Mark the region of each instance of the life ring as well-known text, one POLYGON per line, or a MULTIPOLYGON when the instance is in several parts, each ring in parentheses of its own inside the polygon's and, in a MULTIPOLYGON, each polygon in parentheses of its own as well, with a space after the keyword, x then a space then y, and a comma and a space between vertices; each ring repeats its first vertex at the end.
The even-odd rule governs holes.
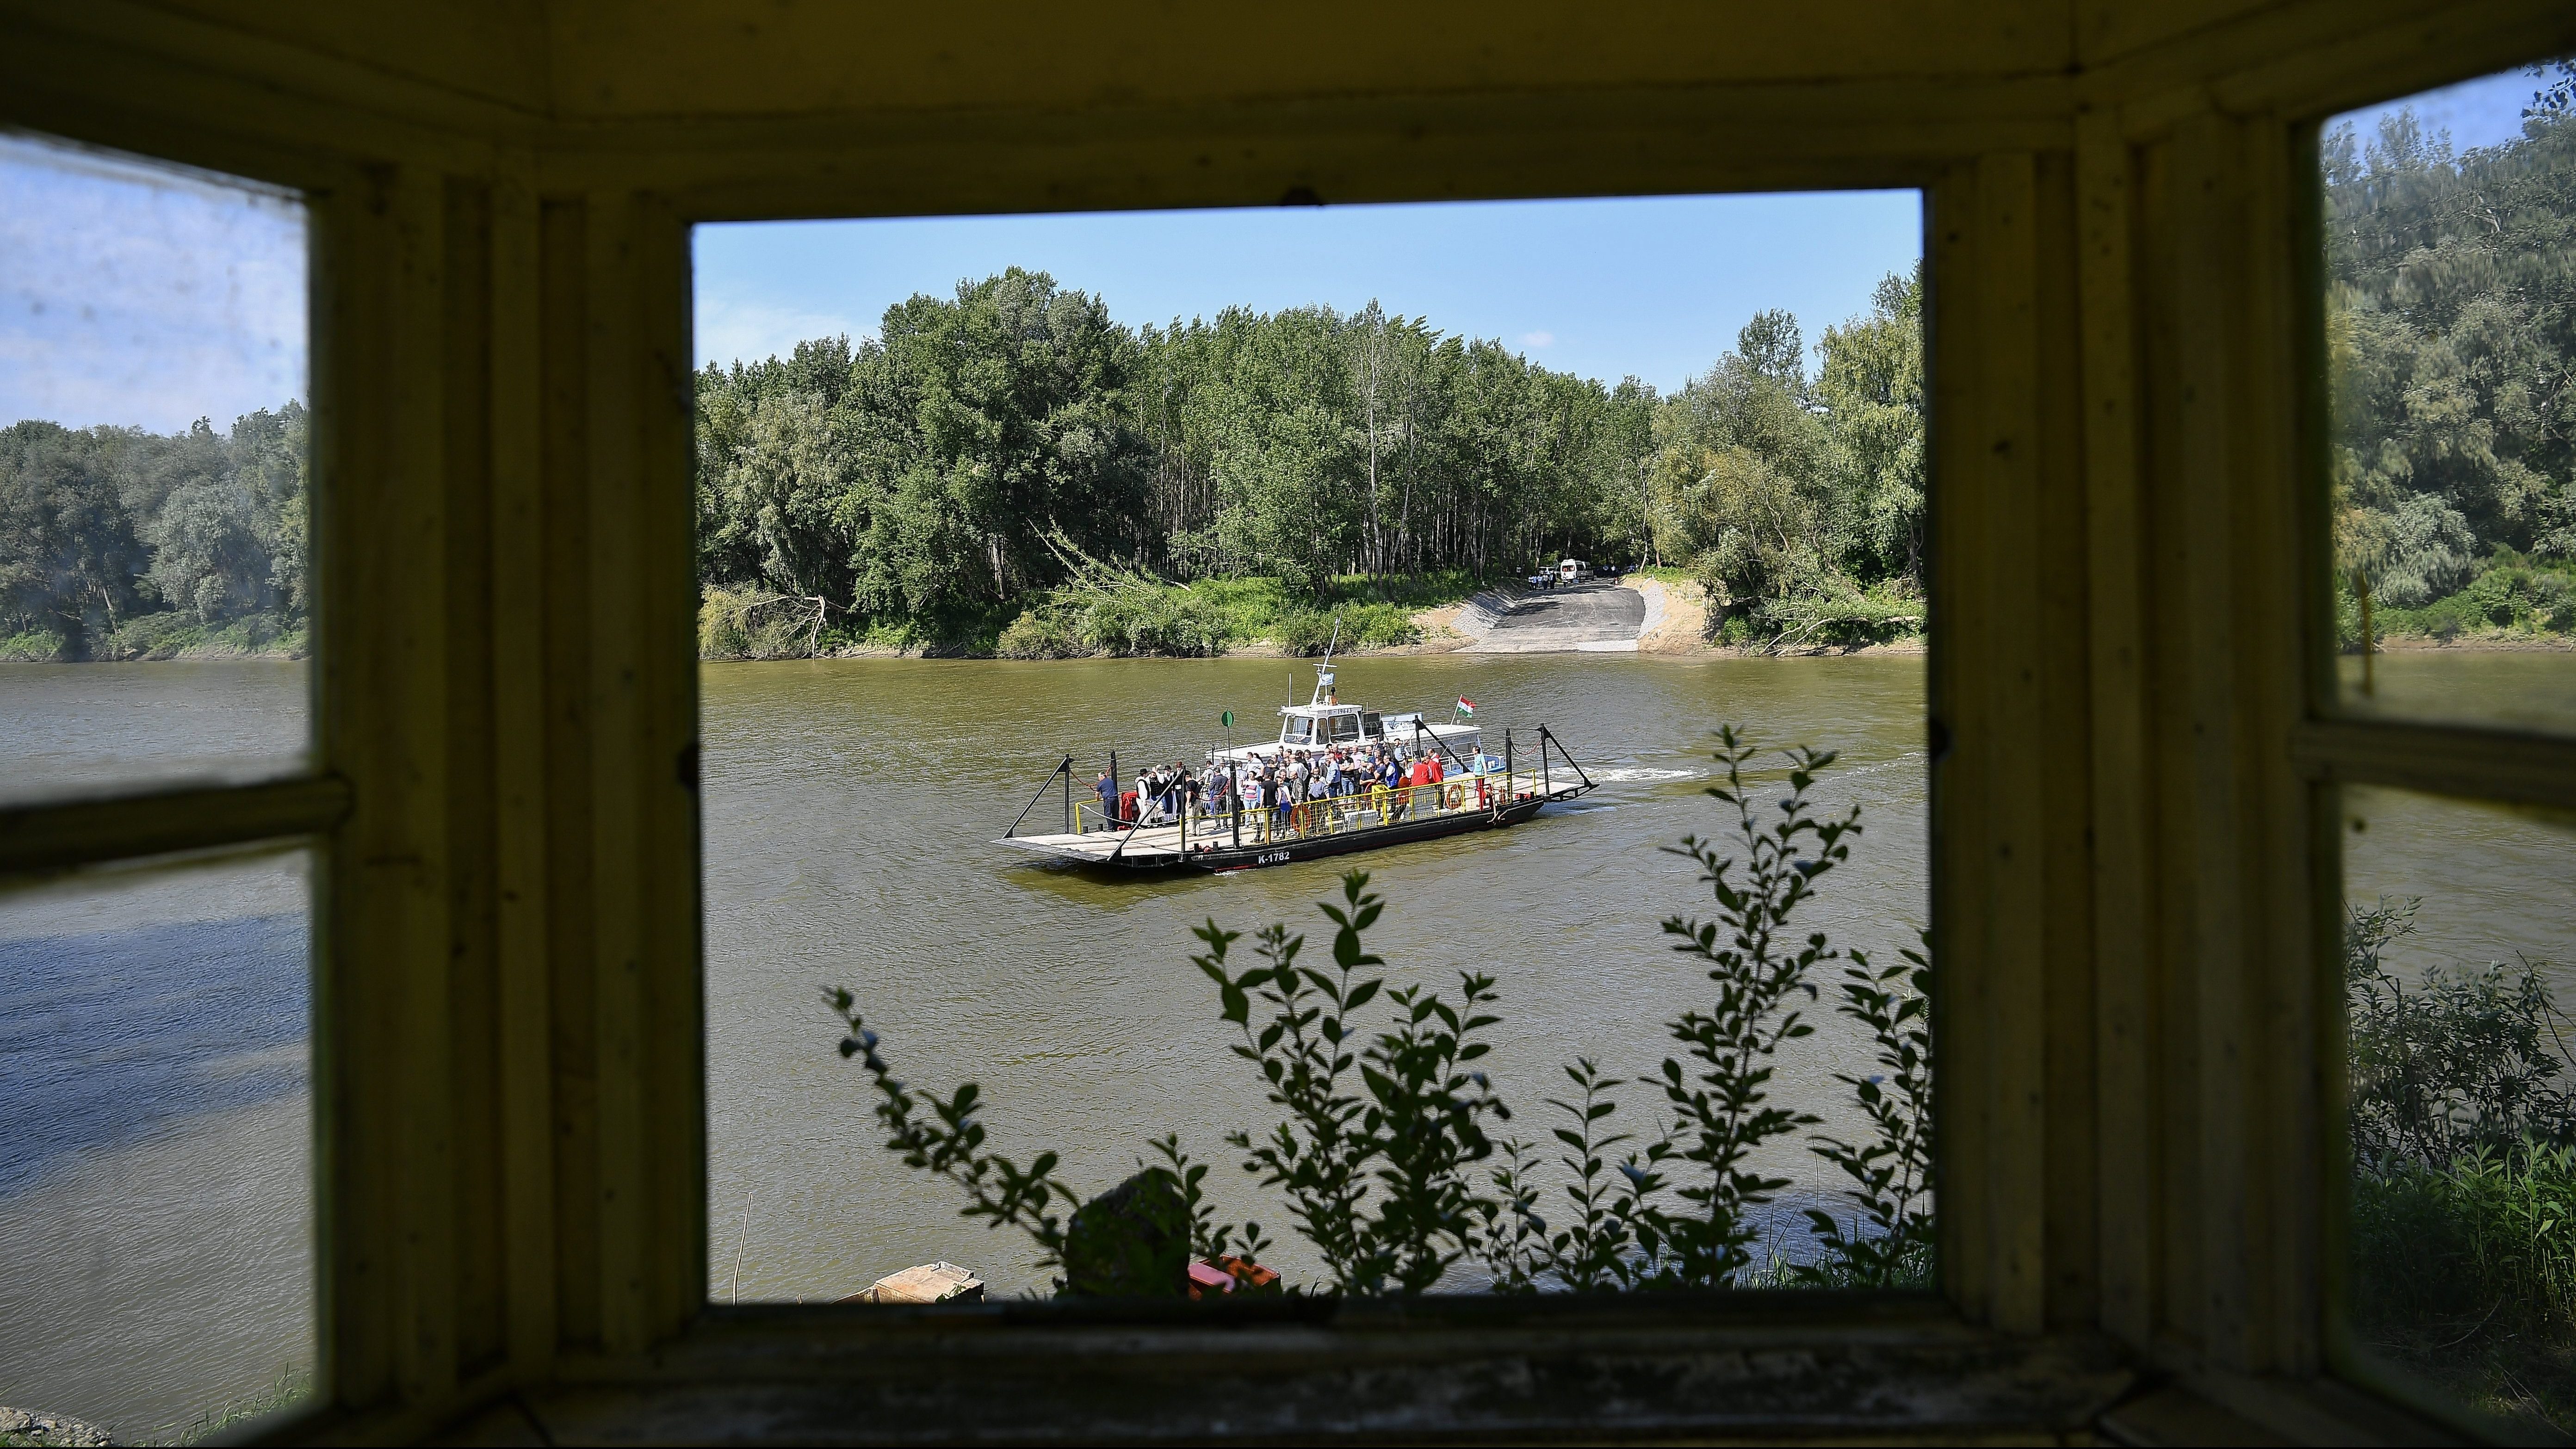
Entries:
POLYGON ((1465 796, 1464 783, 1457 783, 1449 786, 1447 794, 1447 808, 1454 811, 1463 807, 1465 796))

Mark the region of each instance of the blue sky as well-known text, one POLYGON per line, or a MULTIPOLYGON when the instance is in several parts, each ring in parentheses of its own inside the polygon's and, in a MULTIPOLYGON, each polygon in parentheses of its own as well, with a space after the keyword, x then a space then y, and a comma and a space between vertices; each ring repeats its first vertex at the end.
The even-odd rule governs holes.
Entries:
MULTIPOLYGON (((1755 310, 1781 306, 1798 315, 1808 338, 1863 309, 1880 276, 1912 265, 1920 246, 1919 204, 1912 193, 1895 192, 722 226, 701 228, 696 239, 700 360, 756 359, 822 334, 867 335, 889 303, 1015 264, 1051 270, 1062 283, 1102 294, 1121 322, 1163 322, 1241 303, 1265 309, 1319 302, 1350 309, 1374 300, 1454 334, 1498 338, 1544 366, 1611 381, 1632 373, 1668 391, 1711 363, 1755 310)), ((236 415, 306 395, 305 213, 293 200, 184 173, 0 133, 0 424, 27 417, 179 430, 201 415, 225 427, 236 415)), ((2462 149, 2512 138, 2537 82, 2516 70, 2350 114, 2367 136, 2380 113, 2405 103, 2462 149)))
POLYGON ((1117 320, 1132 325, 1214 314, 1233 303, 1268 310, 1319 302, 1350 311, 1372 300, 1453 334, 1499 339, 1541 365, 1613 382, 1632 373, 1668 391, 1711 364, 1755 311, 1778 306, 1797 313, 1811 343, 1827 326, 1864 311, 1881 276, 1913 267, 1921 245, 1920 201, 1913 191, 1551 202, 1299 208, 1028 217, 701 226, 696 234, 697 348, 701 361, 758 360, 816 335, 870 336, 885 307, 918 292, 947 296, 961 278, 981 278, 1012 264, 1052 273, 1060 284, 1100 294, 1117 320))
POLYGON ((2530 104, 2542 82, 2516 69, 2350 112, 2334 119, 2352 122, 2364 142, 2375 135, 2380 117, 2411 106, 2427 132, 2449 132, 2455 152, 2515 139, 2521 135, 2521 110, 2530 104))
POLYGON ((305 209, 293 200, 184 173, 0 134, 0 424, 38 417, 78 427, 106 423, 177 432, 204 415, 221 431, 241 414, 306 396, 305 209))

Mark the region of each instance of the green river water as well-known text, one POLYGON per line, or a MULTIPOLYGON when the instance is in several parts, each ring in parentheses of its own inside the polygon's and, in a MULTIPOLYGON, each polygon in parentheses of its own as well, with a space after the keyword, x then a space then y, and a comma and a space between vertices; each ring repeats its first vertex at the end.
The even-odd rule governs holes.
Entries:
MULTIPOLYGON (((1238 1168, 1223 1134, 1273 1122, 1254 1068, 1232 1055, 1212 984, 1189 963, 1192 924, 1321 923, 1313 905, 1351 864, 1366 868, 1389 907, 1371 942, 1398 979, 1447 985, 1462 968, 1496 976, 1502 996, 1491 1071, 1528 1135, 1543 1136, 1561 1065, 1582 1054, 1625 1076, 1661 1059, 1663 1021, 1697 999, 1698 977, 1665 947, 1659 921, 1707 902, 1688 863, 1655 848, 1721 822, 1705 795, 1708 729, 1741 720, 1770 743, 1806 742, 1843 752, 1821 795, 1863 807, 1864 834, 1817 909, 1817 924, 1852 945, 1894 950, 1925 920, 1923 670, 1919 656, 1679 663, 1631 656, 1357 658, 1342 666, 1343 700, 1440 716, 1463 694, 1497 744, 1507 724, 1525 748, 1542 722, 1568 743, 1602 788, 1516 829, 1225 876, 1121 877, 1055 867, 992 844, 1062 752, 1076 753, 1087 781, 1114 744, 1129 775, 1139 759, 1193 758, 1228 737, 1218 720, 1232 709, 1238 744, 1276 734, 1275 708, 1313 677, 1306 666, 1271 660, 990 663, 865 661, 709 666, 704 675, 712 1294, 741 1298, 839 1296, 901 1266, 943 1258, 977 1269, 1004 1291, 1042 1287, 1024 1240, 959 1220, 951 1188, 903 1169, 882 1147, 862 1073, 839 1058, 819 987, 850 985, 900 1075, 943 1092, 968 1077, 983 1084, 994 1141, 1007 1152, 1061 1151, 1068 1181, 1090 1193, 1133 1171, 1147 1140, 1173 1130, 1204 1161, 1228 1215, 1288 1226, 1238 1168)), ((1831 1021, 1782 1071, 1783 1098, 1818 1111, 1838 1100, 1850 1043, 1831 1021)), ((1313 1267, 1292 1238, 1278 1258, 1298 1278, 1313 1267)), ((1033 815, 1061 827, 1060 794, 1033 815)), ((1794 1147, 1779 1162, 1809 1176, 1794 1147)))

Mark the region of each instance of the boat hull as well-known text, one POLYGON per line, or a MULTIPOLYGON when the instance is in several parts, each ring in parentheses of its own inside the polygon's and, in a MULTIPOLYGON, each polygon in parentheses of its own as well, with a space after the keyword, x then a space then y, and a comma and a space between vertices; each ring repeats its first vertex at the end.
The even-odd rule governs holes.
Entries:
MULTIPOLYGON (((1136 832, 1122 843, 1120 835, 1105 831, 1086 836, 1042 836, 1009 838, 996 842, 1074 863, 1136 871, 1193 870, 1223 872, 1287 864, 1506 827, 1526 821, 1545 806, 1585 793, 1581 788, 1567 788, 1544 795, 1534 794, 1490 810, 1445 811, 1352 830, 1233 845, 1233 832, 1199 830, 1184 842, 1174 826, 1136 832)), ((1247 835, 1253 829, 1246 814, 1247 835)))

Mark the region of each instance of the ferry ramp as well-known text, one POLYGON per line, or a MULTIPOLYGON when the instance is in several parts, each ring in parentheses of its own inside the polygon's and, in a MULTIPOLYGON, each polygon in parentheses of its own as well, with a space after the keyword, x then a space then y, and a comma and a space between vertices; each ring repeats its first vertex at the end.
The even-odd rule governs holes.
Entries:
POLYGON ((1634 652, 1645 625, 1647 609, 1644 598, 1637 590, 1607 583, 1588 583, 1523 593, 1495 615, 1489 627, 1463 653, 1634 652))

